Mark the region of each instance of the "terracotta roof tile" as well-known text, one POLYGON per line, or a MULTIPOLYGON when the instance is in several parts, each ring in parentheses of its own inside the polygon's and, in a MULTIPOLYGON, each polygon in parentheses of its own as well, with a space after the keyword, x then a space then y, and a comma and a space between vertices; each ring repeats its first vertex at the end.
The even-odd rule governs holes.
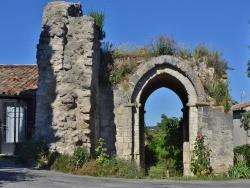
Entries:
POLYGON ((231 109, 234 111, 237 110, 241 110, 242 109, 250 106, 250 101, 247 101, 242 103, 234 105, 233 105, 231 109))
POLYGON ((22 92, 26 92, 25 91, 37 89, 38 74, 38 70, 37 65, 0 65, 0 94, 13 95, 18 95, 22 92))

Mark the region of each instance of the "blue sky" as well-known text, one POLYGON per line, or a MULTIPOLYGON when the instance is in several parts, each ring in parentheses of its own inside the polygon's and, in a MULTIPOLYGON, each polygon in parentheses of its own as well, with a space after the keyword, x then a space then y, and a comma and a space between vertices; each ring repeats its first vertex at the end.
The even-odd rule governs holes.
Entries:
MULTIPOLYGON (((224 58, 234 70, 228 72, 230 87, 230 93, 234 100, 241 102, 241 94, 244 89, 246 96, 243 101, 250 100, 250 80, 246 75, 246 65, 247 61, 250 57, 250 49, 247 48, 250 43, 250 25, 247 23, 250 18, 250 0, 86 0, 68 1, 69 2, 81 2, 83 6, 83 12, 86 13, 91 9, 104 11, 106 15, 105 26, 105 30, 107 35, 106 40, 118 45, 122 43, 130 42, 139 45, 145 45, 153 38, 160 34, 168 34, 173 36, 177 42, 189 47, 203 43, 209 47, 220 50, 223 54, 224 58)), ((1 1, 0 8, 1 29, 0 42, 0 64, 36 64, 36 45, 38 42, 41 29, 42 14, 43 8, 47 3, 53 1, 45 0, 13 0, 9 1, 1 1)), ((146 104, 146 125, 153 125, 160 120, 160 116, 163 112, 168 116, 181 116, 181 105, 177 96, 170 91, 166 90, 160 90, 152 94, 149 98, 146 104)))

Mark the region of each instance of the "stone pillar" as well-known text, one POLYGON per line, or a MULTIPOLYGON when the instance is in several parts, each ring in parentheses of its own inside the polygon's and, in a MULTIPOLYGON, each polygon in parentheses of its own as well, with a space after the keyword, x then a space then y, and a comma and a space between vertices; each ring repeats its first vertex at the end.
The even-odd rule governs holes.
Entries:
POLYGON ((84 144, 90 147, 94 147, 95 141, 99 136, 98 130, 99 126, 98 111, 98 102, 99 96, 98 81, 99 59, 99 48, 98 33, 96 32, 94 19, 86 16, 82 16, 81 4, 77 3, 53 2, 47 5, 44 9, 42 28, 39 43, 37 46, 37 62, 39 70, 39 76, 37 96, 36 125, 36 134, 40 136, 46 140, 51 149, 57 150, 62 153, 72 153, 76 144, 84 144))
MULTIPOLYGON (((122 87, 120 87, 114 90, 114 112, 115 116, 116 134, 116 143, 115 143, 117 154, 118 157, 126 159, 133 159, 135 151, 134 140, 138 138, 139 140, 139 134, 135 139, 134 134, 138 132, 139 128, 138 126, 134 126, 133 122, 132 113, 134 113, 134 107, 133 105, 129 105, 129 98, 127 92, 122 89, 122 87)), ((139 154, 139 149, 138 152, 139 154)))
POLYGON ((192 152, 194 149, 195 140, 197 135, 198 129, 198 111, 196 106, 194 105, 189 105, 189 154, 190 155, 186 154, 186 165, 184 171, 185 169, 184 175, 188 176, 192 176, 194 174, 191 171, 191 164, 192 152))
POLYGON ((183 114, 183 175, 185 176, 189 176, 190 174, 190 153, 189 136, 189 109, 188 107, 184 107, 182 110, 183 114))

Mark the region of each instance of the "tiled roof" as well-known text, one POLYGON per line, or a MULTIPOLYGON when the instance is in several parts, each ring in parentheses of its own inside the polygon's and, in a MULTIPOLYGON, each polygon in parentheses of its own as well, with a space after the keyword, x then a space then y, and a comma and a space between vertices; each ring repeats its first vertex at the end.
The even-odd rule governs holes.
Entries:
POLYGON ((231 109, 234 111, 237 110, 241 110, 242 109, 250 106, 250 101, 246 101, 248 102, 244 102, 239 104, 233 105, 231 109))
POLYGON ((18 95, 22 93, 23 92, 27 92, 28 90, 32 90, 37 89, 38 74, 38 70, 37 65, 0 65, 0 94, 11 95, 18 95))

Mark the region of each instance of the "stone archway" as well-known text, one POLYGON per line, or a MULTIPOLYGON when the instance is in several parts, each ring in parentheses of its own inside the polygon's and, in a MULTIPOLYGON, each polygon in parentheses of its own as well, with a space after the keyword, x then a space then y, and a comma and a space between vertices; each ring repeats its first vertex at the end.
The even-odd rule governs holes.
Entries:
POLYGON ((208 96, 205 92, 198 72, 193 70, 189 63, 170 56, 160 56, 140 64, 135 72, 129 79, 128 87, 123 88, 121 84, 110 86, 103 85, 99 82, 100 58, 100 45, 94 19, 82 15, 81 5, 77 3, 53 2, 46 6, 44 10, 42 31, 37 49, 37 61, 39 73, 38 89, 36 93, 36 117, 35 130, 36 134, 45 138, 51 149, 61 152, 72 153, 76 143, 81 143, 88 146, 93 153, 100 137, 105 139, 109 152, 126 159, 134 159, 139 162, 143 162, 143 151, 141 147, 142 136, 140 131, 144 113, 143 109, 147 98, 156 88, 166 87, 174 91, 182 101, 185 132, 183 145, 184 151, 184 175, 190 175, 190 158, 198 129, 202 129, 202 133, 207 134, 207 141, 211 147, 213 157, 210 161, 215 173, 224 173, 233 162, 232 112, 226 113, 220 108, 206 103, 208 96))
POLYGON ((175 58, 170 56, 160 56, 162 57, 155 58, 139 67, 137 71, 130 79, 130 83, 133 88, 133 92, 131 100, 133 104, 138 104, 132 109, 132 114, 134 133, 133 137, 134 145, 133 157, 141 162, 139 163, 144 163, 144 140, 143 136, 144 128, 144 110, 145 102, 152 92, 159 88, 164 87, 169 88, 177 94, 182 102, 183 106, 183 123, 184 121, 183 130, 183 155, 184 175, 190 175, 190 156, 198 129, 198 111, 196 106, 198 103, 205 102, 205 93, 198 77, 193 72, 190 66, 186 62, 182 62, 175 58))

